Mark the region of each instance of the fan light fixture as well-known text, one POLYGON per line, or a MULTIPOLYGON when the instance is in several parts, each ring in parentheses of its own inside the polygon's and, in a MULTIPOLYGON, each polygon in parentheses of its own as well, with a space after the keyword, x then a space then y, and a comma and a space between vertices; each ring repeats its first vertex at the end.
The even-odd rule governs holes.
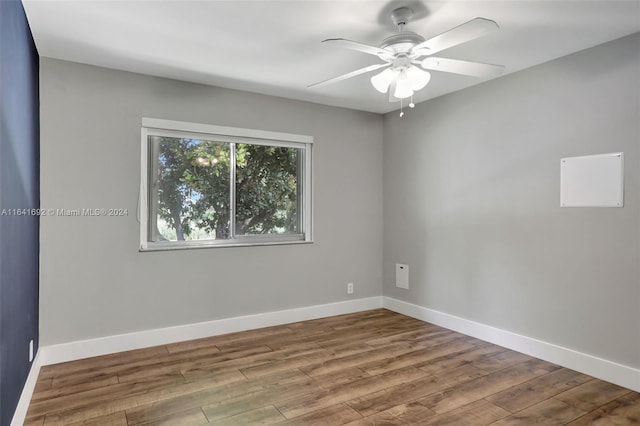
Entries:
POLYGON ((430 80, 431 76, 429 72, 420 69, 413 65, 407 67, 389 68, 371 77, 371 82, 375 89, 382 93, 387 93, 390 87, 395 86, 393 96, 398 99, 403 99, 411 97, 415 92, 424 88, 430 80))
POLYGON ((388 68, 377 74, 372 76, 370 80, 375 89, 381 93, 387 93, 390 85, 398 76, 398 71, 390 68, 388 68))
POLYGON ((402 100, 410 98, 409 107, 414 108, 413 96, 430 82, 431 74, 427 70, 473 76, 481 78, 493 78, 503 73, 504 66, 431 56, 438 52, 475 39, 495 31, 499 28, 495 21, 479 17, 429 39, 411 31, 405 31, 404 28, 413 15, 413 11, 405 6, 391 11, 391 18, 399 32, 384 39, 378 47, 341 38, 326 39, 323 42, 375 56, 383 62, 371 65, 313 84, 307 87, 316 87, 339 82, 363 74, 379 70, 370 80, 374 88, 381 93, 388 93, 389 102, 400 101, 400 116, 404 116, 402 100))

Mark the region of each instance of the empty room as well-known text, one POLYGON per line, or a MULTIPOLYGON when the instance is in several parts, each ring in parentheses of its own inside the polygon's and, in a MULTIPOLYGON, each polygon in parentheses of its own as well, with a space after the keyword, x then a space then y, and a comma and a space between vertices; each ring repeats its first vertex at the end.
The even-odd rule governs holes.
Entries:
POLYGON ((0 426, 99 425, 552 425, 631 425, 640 423, 640 0, 459 1, 375 0, 0 0, 0 426))

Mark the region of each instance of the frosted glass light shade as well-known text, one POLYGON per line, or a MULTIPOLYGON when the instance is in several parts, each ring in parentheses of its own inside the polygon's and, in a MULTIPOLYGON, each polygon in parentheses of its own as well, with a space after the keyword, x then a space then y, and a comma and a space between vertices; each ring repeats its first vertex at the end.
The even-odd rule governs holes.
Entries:
POLYGON ((427 85, 431 77, 430 73, 412 65, 407 68, 402 68, 398 69, 388 68, 370 78, 371 82, 375 89, 382 93, 387 93, 391 84, 395 81, 394 97, 401 99, 407 98, 413 95, 415 91, 422 89, 427 85))
POLYGON ((396 86, 394 94, 395 97, 400 99, 407 98, 413 95, 414 91, 412 87, 412 81, 409 79, 405 70, 401 70, 396 81, 396 86))
POLYGON ((392 81, 396 78, 397 72, 389 68, 388 68, 370 78, 371 82, 376 90, 382 93, 387 93, 387 92, 392 81))
POLYGON ((410 66, 406 71, 407 78, 411 81, 411 86, 414 91, 420 90, 426 86, 429 83, 431 76, 429 72, 422 70, 415 66, 410 66))

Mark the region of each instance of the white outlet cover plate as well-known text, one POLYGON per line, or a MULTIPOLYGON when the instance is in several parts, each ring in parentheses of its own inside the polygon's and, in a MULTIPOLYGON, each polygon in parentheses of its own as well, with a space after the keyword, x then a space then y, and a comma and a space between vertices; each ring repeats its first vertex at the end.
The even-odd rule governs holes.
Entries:
POLYGON ((396 278, 396 287, 405 289, 409 289, 409 266, 405 264, 395 264, 396 278))

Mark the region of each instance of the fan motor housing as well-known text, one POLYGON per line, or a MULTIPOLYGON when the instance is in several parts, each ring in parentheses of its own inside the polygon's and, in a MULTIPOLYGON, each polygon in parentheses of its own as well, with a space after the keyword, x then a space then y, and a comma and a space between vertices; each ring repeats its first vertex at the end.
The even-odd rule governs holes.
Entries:
POLYGON ((405 31, 393 35, 384 39, 380 45, 380 48, 390 50, 396 53, 405 53, 409 51, 412 47, 425 41, 425 38, 418 34, 410 31, 405 31))

